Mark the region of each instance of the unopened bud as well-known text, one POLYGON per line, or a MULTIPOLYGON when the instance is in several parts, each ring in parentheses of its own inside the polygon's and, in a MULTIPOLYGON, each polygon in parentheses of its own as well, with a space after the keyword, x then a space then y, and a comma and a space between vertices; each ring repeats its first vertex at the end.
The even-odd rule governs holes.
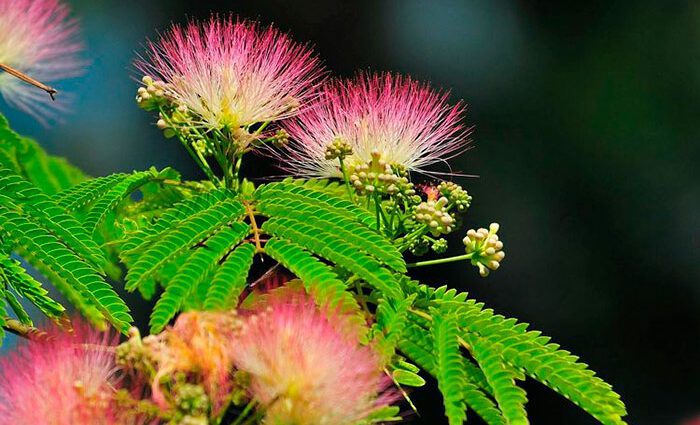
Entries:
POLYGON ((491 270, 495 270, 500 267, 500 263, 505 257, 505 253, 502 251, 503 247, 503 242, 499 240, 497 233, 500 227, 497 223, 493 223, 489 226, 489 230, 482 228, 477 230, 471 229, 467 231, 467 234, 463 241, 466 253, 471 255, 471 265, 478 267, 481 277, 486 277, 491 270))

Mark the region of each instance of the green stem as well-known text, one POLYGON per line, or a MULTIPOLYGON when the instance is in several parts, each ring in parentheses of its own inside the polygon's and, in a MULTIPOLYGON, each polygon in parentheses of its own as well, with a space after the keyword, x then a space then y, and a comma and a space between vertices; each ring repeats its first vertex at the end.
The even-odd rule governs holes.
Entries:
POLYGON ((404 237, 404 239, 405 243, 399 246, 398 249, 401 252, 405 251, 410 245, 410 242, 415 238, 419 236, 422 236, 427 229, 427 225, 422 225, 409 234, 404 237))
POLYGON ((351 201, 355 202, 354 201, 354 193, 349 181, 349 177, 346 170, 343 159, 342 157, 339 157, 340 169, 343 176, 344 183, 351 201))
POLYGON ((221 182, 214 174, 206 160, 202 157, 200 152, 193 150, 191 145, 187 139, 177 130, 177 126, 171 122, 167 113, 166 113, 161 106, 159 109, 160 115, 169 127, 175 130, 178 139, 198 166, 202 169, 212 183, 220 186, 221 182))
POLYGON ((407 264, 409 268, 426 266, 446 263, 466 260, 470 260, 474 254, 472 253, 468 254, 457 256, 437 259, 407 264))
MULTIPOLYGON (((389 228, 389 224, 381 204, 381 200, 380 196, 376 191, 374 194, 375 206, 378 214, 384 224, 385 228, 389 228)), ((379 227, 378 225, 378 229, 379 231, 379 227)))
POLYGON ((236 190, 238 189, 239 183, 239 175, 242 162, 243 154, 244 153, 241 153, 237 155, 233 172, 231 185, 230 187, 236 190))
POLYGON ((267 121, 260 125, 260 127, 251 135, 254 137, 258 136, 270 123, 272 121, 267 121))
POLYGON ((252 399, 245 407, 234 422, 230 425, 240 425, 242 422, 248 415, 251 410, 255 404, 255 403, 252 399))

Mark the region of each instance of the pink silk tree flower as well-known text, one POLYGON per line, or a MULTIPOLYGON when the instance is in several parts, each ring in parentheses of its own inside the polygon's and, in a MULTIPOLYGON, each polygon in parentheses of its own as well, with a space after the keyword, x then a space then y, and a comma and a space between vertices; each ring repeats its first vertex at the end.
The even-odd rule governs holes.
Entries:
POLYGON ((276 297, 270 298, 265 309, 244 319, 240 333, 231 345, 231 354, 236 367, 250 376, 251 381, 250 394, 265 409, 265 423, 275 424, 320 425, 326 424, 349 425, 359 422, 376 409, 384 406, 391 401, 386 392, 387 380, 383 375, 379 357, 368 347, 360 345, 355 336, 344 334, 334 323, 334 318, 321 312, 307 295, 297 295, 283 299, 276 297))
POLYGON ((255 124, 275 121, 293 116, 310 98, 323 73, 318 59, 309 47, 295 42, 285 34, 272 27, 265 28, 254 22, 242 21, 214 16, 205 23, 191 22, 184 27, 175 25, 156 42, 149 43, 145 58, 137 60, 136 67, 148 76, 159 81, 165 89, 165 95, 192 115, 193 125, 209 130, 248 128, 255 124))
MULTIPOLYGON (((78 29, 77 22, 69 17, 69 8, 58 0, 0 0, 0 69, 0 93, 8 103, 34 116, 42 122, 55 117, 56 111, 61 108, 60 103, 54 103, 44 91, 32 86, 11 73, 16 70, 33 80, 41 86, 62 79, 76 76, 82 73, 84 62, 79 59, 78 54, 82 49, 82 45, 77 38, 78 29)), ((52 87, 44 86, 43 90, 50 91, 52 87)))
POLYGON ((34 340, 23 344, 16 350, 0 360, 0 425, 112 425, 137 423, 126 419, 126 413, 117 409, 112 397, 119 386, 119 380, 114 360, 114 349, 119 338, 114 334, 97 332, 85 324, 77 323, 72 332, 55 329, 49 330, 47 340, 34 340))
POLYGON ((180 314, 174 325, 158 335, 147 337, 149 347, 153 350, 151 354, 156 361, 156 374, 152 384, 153 400, 163 408, 168 408, 168 402, 161 388, 160 380, 164 377, 177 373, 182 373, 195 378, 196 383, 201 383, 210 400, 212 409, 217 415, 226 404, 226 399, 232 386, 232 362, 227 348, 233 338, 234 331, 238 326, 238 319, 234 312, 199 312, 191 311, 180 314))
POLYGON ((379 154, 380 159, 391 165, 397 165, 407 170, 430 174, 426 167, 438 163, 442 163, 464 151, 467 147, 469 130, 461 122, 465 109, 462 102, 452 106, 447 103, 449 93, 434 90, 427 85, 407 77, 388 73, 378 74, 361 73, 355 79, 334 81, 323 88, 317 102, 306 110, 295 119, 284 124, 290 139, 286 149, 270 151, 281 160, 281 167, 294 175, 304 177, 340 177, 338 159, 328 158, 328 147, 338 140, 353 151, 346 160, 349 165, 366 164, 379 154))

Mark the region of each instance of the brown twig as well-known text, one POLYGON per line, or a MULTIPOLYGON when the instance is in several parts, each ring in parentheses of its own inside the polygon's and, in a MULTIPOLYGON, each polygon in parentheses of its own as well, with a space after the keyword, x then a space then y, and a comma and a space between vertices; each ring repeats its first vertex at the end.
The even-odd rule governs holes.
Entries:
POLYGON ((57 94, 57 90, 25 74, 18 70, 13 68, 8 65, 0 63, 0 69, 21 80, 38 88, 43 90, 48 93, 52 100, 55 100, 55 95, 57 94))
POLYGON ((256 254, 265 252, 262 246, 260 238, 260 234, 261 232, 257 224, 255 217, 255 213, 254 209, 250 203, 244 202, 247 214, 249 219, 253 234, 256 248, 255 252, 256 254))

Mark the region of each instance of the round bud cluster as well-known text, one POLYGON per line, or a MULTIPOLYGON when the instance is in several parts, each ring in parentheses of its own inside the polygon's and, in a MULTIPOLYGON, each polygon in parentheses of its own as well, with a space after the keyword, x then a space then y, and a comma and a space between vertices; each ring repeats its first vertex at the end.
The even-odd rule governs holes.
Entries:
POLYGON ((153 361, 152 358, 153 352, 149 345, 150 337, 142 340, 139 331, 136 327, 129 328, 129 339, 116 347, 115 354, 115 361, 117 365, 124 366, 140 370, 149 368, 153 361))
POLYGON ((155 125, 164 132, 163 133, 166 138, 173 138, 178 132, 185 136, 189 133, 189 126, 191 122, 187 107, 184 104, 170 110, 169 115, 167 115, 163 112, 159 112, 159 118, 155 125))
POLYGON ((353 151, 351 146, 340 138, 341 137, 337 137, 325 148, 325 160, 331 160, 340 159, 341 161, 348 156, 352 155, 353 151))
POLYGON ((279 148, 283 147, 287 145, 289 141, 289 134, 283 129, 279 129, 272 138, 271 142, 275 147, 279 148))
POLYGON ((138 105, 145 110, 154 110, 163 105, 170 103, 170 100, 167 96, 167 85, 162 81, 155 81, 151 76, 144 76, 142 79, 144 86, 138 88, 136 99, 138 105))
POLYGON ((472 229, 468 230, 467 235, 463 240, 466 253, 472 255, 470 263, 478 268, 481 276, 484 277, 488 276, 490 270, 495 270, 499 268, 501 262, 505 257, 503 250, 503 242, 499 240, 497 233, 499 229, 499 224, 493 222, 488 229, 482 228, 476 230, 472 229))
POLYGON ((448 247, 448 242, 444 238, 440 238, 440 239, 435 240, 432 245, 431 248, 435 253, 440 254, 445 253, 448 247))
POLYGON ((179 411, 190 416, 196 417, 206 415, 209 408, 209 399, 203 387, 201 386, 188 383, 182 383, 177 386, 175 401, 179 411))
POLYGON ((469 207, 471 203, 472 197, 460 186, 452 182, 442 182, 438 185, 438 189, 441 194, 447 198, 450 202, 456 206, 458 211, 462 212, 466 211, 469 207))
POLYGON ((450 233, 453 229, 454 219, 447 211, 446 207, 448 203, 447 198, 442 197, 435 201, 432 200, 420 203, 415 209, 414 218, 417 222, 422 223, 427 225, 429 230, 433 236, 450 233))
POLYGON ((408 247, 409 251, 416 256, 420 256, 425 255, 428 251, 430 247, 428 240, 422 238, 417 238, 411 241, 408 247))
POLYGON ((368 163, 357 165, 351 169, 350 182, 359 194, 364 195, 370 193, 378 193, 383 195, 398 196, 403 196, 410 200, 415 194, 415 190, 413 185, 408 179, 405 173, 398 167, 393 167, 381 158, 381 152, 375 151, 371 153, 372 158, 368 163))

